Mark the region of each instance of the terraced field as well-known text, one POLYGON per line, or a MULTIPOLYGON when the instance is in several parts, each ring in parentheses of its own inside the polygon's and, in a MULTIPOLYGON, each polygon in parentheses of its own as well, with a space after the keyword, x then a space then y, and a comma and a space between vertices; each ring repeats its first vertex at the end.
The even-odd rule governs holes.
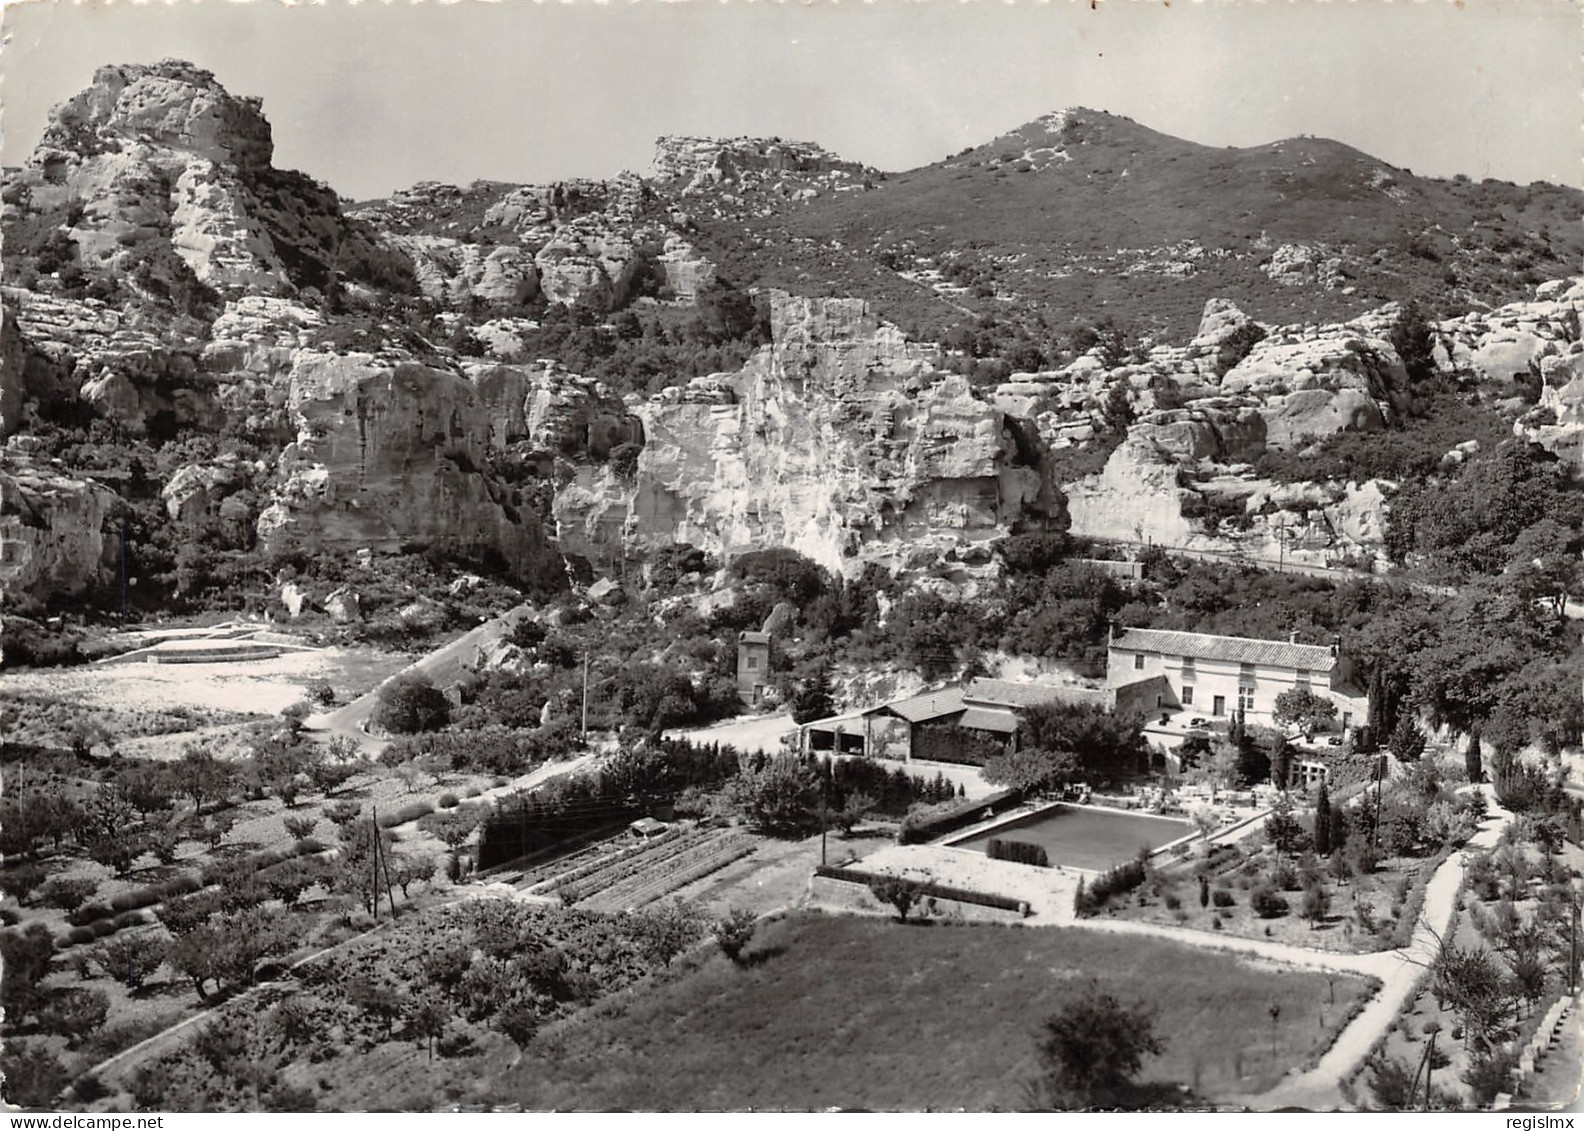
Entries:
POLYGON ((749 835, 731 830, 676 827, 640 845, 613 848, 609 843, 596 845, 525 874, 518 886, 533 895, 560 895, 565 902, 600 911, 620 911, 635 908, 661 898, 753 852, 756 841, 749 835))

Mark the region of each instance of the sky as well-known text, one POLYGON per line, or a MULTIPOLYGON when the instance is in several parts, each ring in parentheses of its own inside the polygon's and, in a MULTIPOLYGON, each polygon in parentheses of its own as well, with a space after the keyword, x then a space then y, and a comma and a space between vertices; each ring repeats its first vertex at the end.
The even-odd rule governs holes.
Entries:
POLYGON ((1354 0, 1010 2, 991 0, 591 2, 325 3, 285 7, 276 0, 87 4, 36 1, 6 4, 0 60, 4 165, 22 164, 42 131, 49 107, 87 86, 98 64, 184 58, 212 71, 232 93, 260 96, 273 127, 277 166, 300 169, 353 199, 369 199, 424 180, 538 182, 648 170, 655 138, 663 134, 752 135, 816 141, 847 158, 895 171, 927 164, 1062 107, 1081 105, 1130 117, 1151 128, 1204 144, 1248 146, 1302 134, 1335 138, 1414 173, 1584 185, 1584 7, 1569 0, 1354 0))

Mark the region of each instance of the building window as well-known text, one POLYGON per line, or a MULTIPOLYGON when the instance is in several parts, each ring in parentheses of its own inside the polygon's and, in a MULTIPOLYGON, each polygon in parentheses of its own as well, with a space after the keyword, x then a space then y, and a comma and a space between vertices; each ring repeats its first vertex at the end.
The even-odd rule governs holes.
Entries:
POLYGON ((1342 712, 1342 726, 1345 731, 1351 728, 1353 716, 1352 712, 1342 712))
POLYGON ((1195 689, 1191 686, 1184 686, 1182 694, 1182 701, 1185 706, 1191 706, 1194 701, 1193 695, 1195 689))
POLYGON ((758 657, 750 653, 746 658, 746 666, 748 670, 755 670, 758 666, 758 657))
POLYGON ((1188 657, 1184 656, 1181 661, 1181 678, 1185 681, 1191 680, 1195 678, 1195 665, 1193 657, 1188 657))
POLYGON ((1255 697, 1253 687, 1240 687, 1238 690, 1238 710, 1251 712, 1255 710, 1255 697))
POLYGON ((1250 663, 1240 663, 1239 681, 1242 686, 1252 686, 1255 682, 1255 666, 1250 663))
POLYGON ((1145 659, 1144 654, 1140 653, 1134 655, 1133 662, 1133 666, 1135 670, 1142 670, 1145 665, 1145 659))

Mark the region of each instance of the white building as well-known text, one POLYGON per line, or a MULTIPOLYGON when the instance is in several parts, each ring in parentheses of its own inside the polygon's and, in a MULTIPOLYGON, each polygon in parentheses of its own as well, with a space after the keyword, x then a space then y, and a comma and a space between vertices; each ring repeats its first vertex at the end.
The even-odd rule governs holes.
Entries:
POLYGON ((1168 689, 1163 707, 1214 720, 1227 720, 1241 710, 1248 724, 1274 725, 1272 714, 1279 694, 1300 687, 1337 704, 1337 722, 1345 732, 1368 721, 1368 700, 1363 691, 1351 685, 1349 666, 1335 647, 1152 629, 1132 628, 1112 632, 1108 653, 1107 684, 1116 687, 1154 676, 1163 676, 1168 689))

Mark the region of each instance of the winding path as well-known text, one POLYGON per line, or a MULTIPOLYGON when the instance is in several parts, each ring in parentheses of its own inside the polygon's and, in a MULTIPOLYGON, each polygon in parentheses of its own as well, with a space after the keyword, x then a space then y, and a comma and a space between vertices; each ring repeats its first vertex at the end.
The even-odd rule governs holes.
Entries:
MULTIPOLYGON (((1512 814, 1497 807, 1491 787, 1481 787, 1491 807, 1487 819, 1461 852, 1450 856, 1429 880, 1418 925, 1408 946, 1397 950, 1351 957, 1361 964, 1349 968, 1381 978, 1381 989, 1345 1029, 1312 1069, 1291 1077, 1267 1092, 1231 1101, 1261 1111, 1295 1107, 1329 1111, 1342 1105, 1341 1083, 1357 1072, 1390 1025, 1412 998, 1453 917, 1469 851, 1494 847, 1512 814)), ((1300 950, 1300 956, 1282 960, 1327 968, 1333 957, 1300 950)))

